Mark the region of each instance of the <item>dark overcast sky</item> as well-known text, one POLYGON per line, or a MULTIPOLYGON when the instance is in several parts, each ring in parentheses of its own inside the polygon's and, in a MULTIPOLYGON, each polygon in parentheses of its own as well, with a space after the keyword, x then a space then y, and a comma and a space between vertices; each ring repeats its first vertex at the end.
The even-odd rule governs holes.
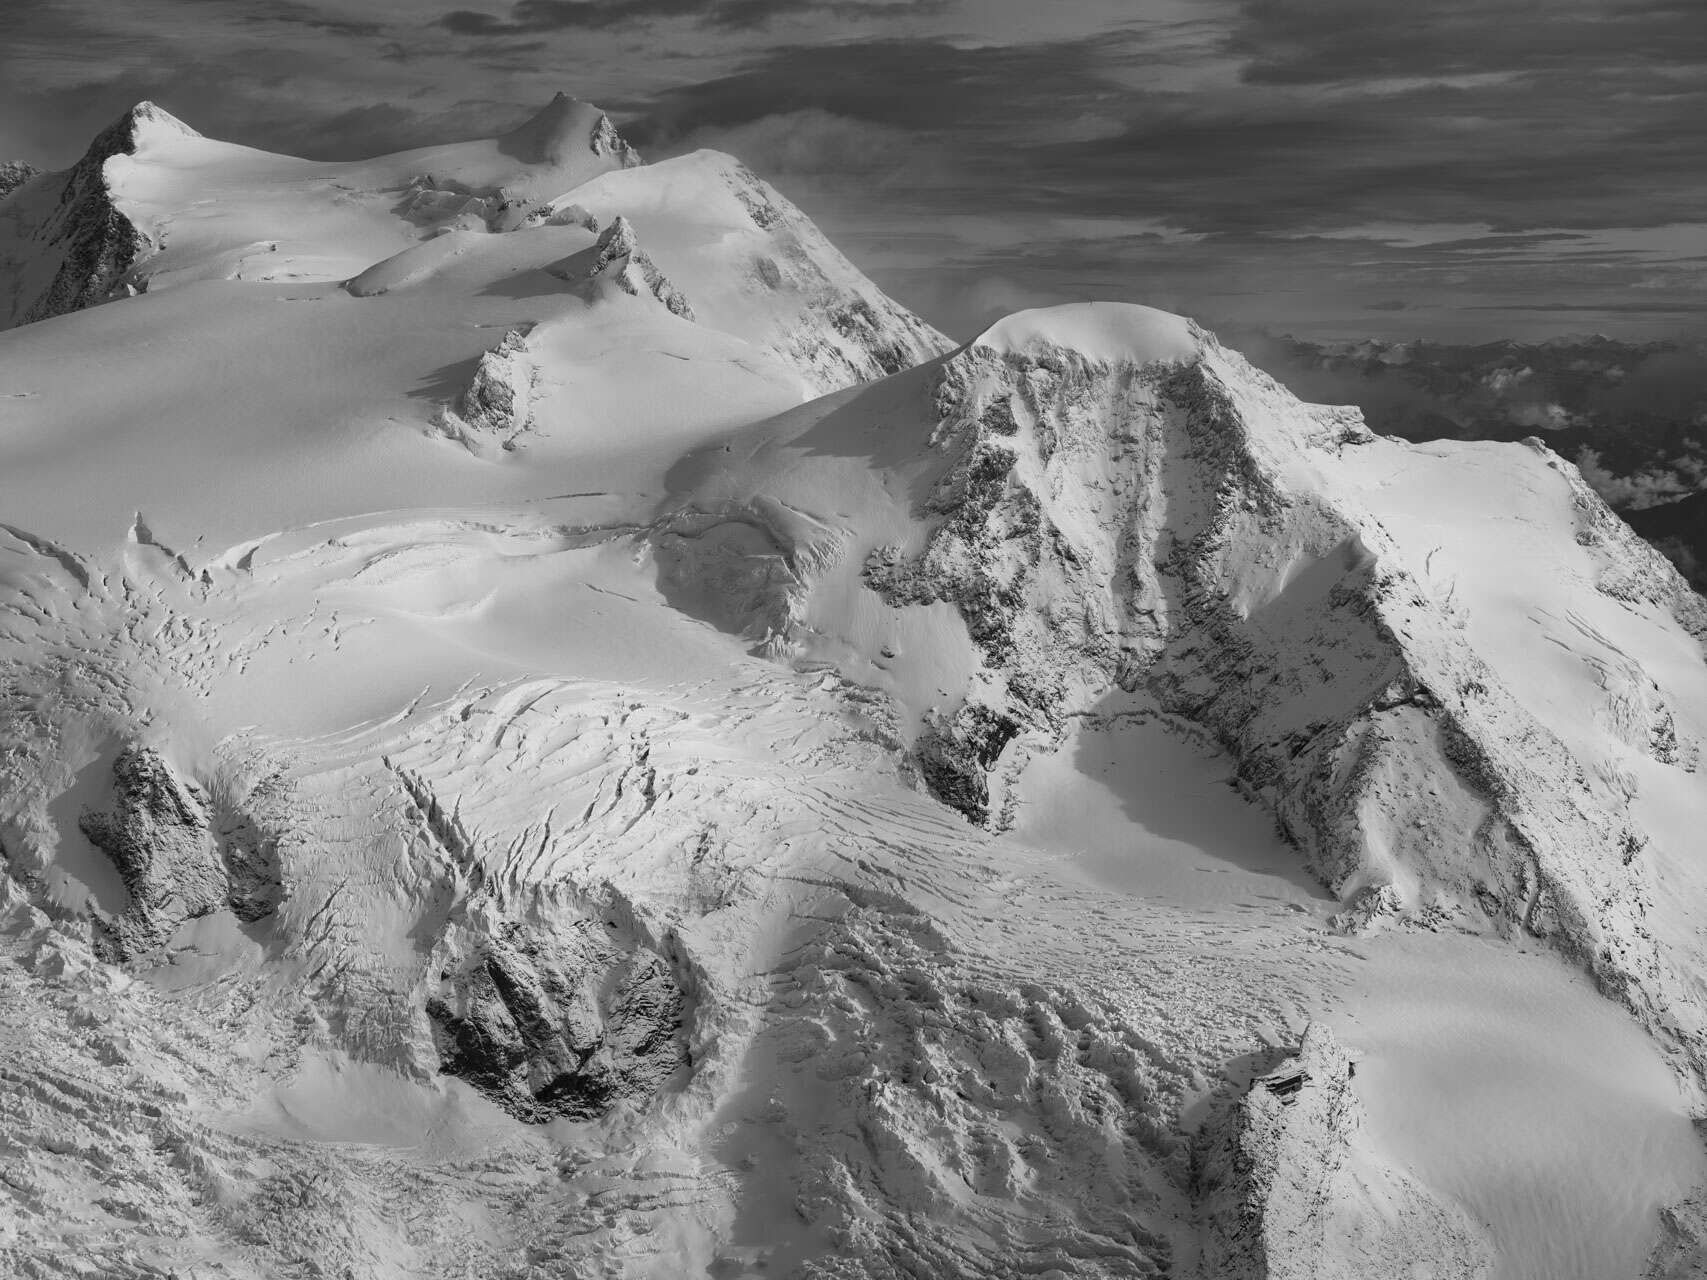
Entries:
POLYGON ((1206 318, 1316 334, 1515 336, 1591 331, 1640 336, 1702 331, 1707 305, 1707 0, 713 0, 0 0, 0 155, 61 167, 111 118, 138 99, 152 98, 211 136, 318 158, 350 157, 507 129, 560 89, 601 104, 654 157, 705 144, 737 153, 794 198, 884 287, 960 337, 1017 306, 1095 296, 1143 301, 1206 318))

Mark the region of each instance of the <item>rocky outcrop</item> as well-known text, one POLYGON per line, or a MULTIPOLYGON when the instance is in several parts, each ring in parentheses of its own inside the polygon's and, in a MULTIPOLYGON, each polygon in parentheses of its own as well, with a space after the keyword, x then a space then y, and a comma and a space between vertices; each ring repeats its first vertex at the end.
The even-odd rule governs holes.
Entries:
POLYGON ((596 233, 599 225, 588 211, 569 201, 560 206, 549 200, 539 200, 505 187, 476 187, 456 179, 424 174, 411 180, 392 209, 396 215, 440 235, 447 231, 480 231, 500 233, 541 226, 579 226, 596 233))
POLYGON ((561 1118, 584 1120, 600 1117, 618 1105, 645 1106, 688 1062, 682 1033, 687 1001, 666 958, 642 946, 624 949, 601 935, 617 926, 585 918, 566 928, 505 923, 475 944, 456 967, 440 971, 437 993, 427 1003, 444 1072, 464 1079, 517 1118, 535 1123, 561 1118))
POLYGON ((154 748, 128 747, 119 754, 113 765, 114 801, 111 811, 85 811, 78 820, 82 832, 113 861, 129 893, 129 903, 122 913, 102 923, 108 950, 115 959, 141 958, 163 947, 183 923, 226 908, 248 923, 270 914, 280 895, 275 852, 254 828, 236 815, 223 815, 216 825, 216 810, 204 788, 184 777, 154 748))
POLYGON ((123 294, 127 273, 155 247, 148 233, 119 208, 107 176, 107 162, 117 156, 134 154, 144 131, 151 130, 196 136, 193 130, 149 102, 137 105, 97 136, 75 167, 32 189, 30 208, 9 210, 30 243, 32 259, 15 288, 8 322, 27 323, 83 309, 123 294))
POLYGON ((962 704, 952 716, 927 725, 914 745, 913 756, 924 782, 934 795, 980 825, 990 819, 988 775, 1020 729, 1019 723, 1011 716, 972 700, 962 704))
POLYGON ((495 232, 510 230, 523 224, 535 209, 528 201, 501 188, 477 188, 455 179, 426 174, 413 178, 392 211, 414 224, 431 229, 481 230, 495 232))
POLYGON ((518 448, 518 438, 533 428, 533 394, 539 371, 527 345, 531 327, 510 330, 496 347, 480 356, 468 385, 452 404, 440 406, 433 423, 441 433, 474 449, 485 440, 494 439, 506 450, 518 448))
POLYGON ((673 314, 688 320, 695 320, 693 308, 684 294, 662 273, 640 245, 633 226, 626 217, 618 215, 604 231, 593 248, 570 256, 548 268, 552 274, 578 285, 607 283, 632 296, 654 298, 673 314))
MULTIPOLYGON (((1318 877, 1347 903, 1342 925, 1363 932, 1398 914, 1548 939, 1700 1066, 1691 1030, 1704 1018, 1646 923, 1654 890, 1638 857, 1647 841, 1615 789, 1580 784, 1589 769, 1472 642, 1451 592, 1418 579, 1421 556, 1398 544, 1350 476, 1355 451, 1377 445, 1356 411, 1305 405, 1200 330, 1189 347, 1112 357, 1038 342, 1014 350, 976 343, 944 364, 936 384, 932 438, 949 462, 920 505, 931 530, 919 554, 881 547, 865 563, 865 582, 895 606, 948 601, 960 611, 989 676, 963 710, 924 730, 913 751, 922 778, 941 799, 977 821, 1004 822, 1002 746, 978 725, 1048 748, 1073 716, 1114 694, 1141 698, 1209 729, 1237 762, 1240 788, 1267 807, 1318 877)), ((1617 519, 1561 459, 1543 455, 1575 513, 1575 539, 1597 566, 1591 588, 1631 609, 1666 614, 1700 638, 1703 605, 1667 563, 1617 519)), ((1662 689, 1629 658, 1597 658, 1605 731, 1633 750, 1687 772, 1697 764, 1700 746, 1682 739, 1662 689)))
POLYGON ((531 398, 537 371, 528 353, 526 331, 518 329, 508 331, 499 346, 481 356, 471 383, 459 399, 458 408, 463 420, 473 429, 510 437, 529 428, 532 423, 531 398))
POLYGON ((0 199, 4 199, 15 190, 39 175, 41 170, 25 161, 0 162, 0 199))
POLYGON ((521 227, 550 226, 577 226, 596 234, 601 229, 597 218, 581 205, 573 202, 566 202, 561 204, 549 203, 531 209, 521 223, 521 227))
POLYGON ((1353 1086, 1354 1062, 1325 1026, 1311 1024, 1296 1054, 1253 1082, 1245 1096, 1206 1131, 1200 1145, 1196 1179, 1204 1231, 1203 1274, 1222 1280, 1364 1280, 1368 1277, 1409 1274, 1413 1259, 1428 1258, 1433 1277, 1470 1279, 1490 1273, 1491 1249, 1462 1213, 1401 1172, 1376 1163, 1353 1143, 1364 1120, 1353 1086))

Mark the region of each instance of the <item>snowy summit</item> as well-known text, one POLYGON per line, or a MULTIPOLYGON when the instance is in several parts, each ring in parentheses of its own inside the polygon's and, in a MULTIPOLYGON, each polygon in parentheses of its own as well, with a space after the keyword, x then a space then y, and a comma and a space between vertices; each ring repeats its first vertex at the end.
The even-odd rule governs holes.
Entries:
POLYGON ((1189 320, 1160 310, 1133 304, 1087 302, 1018 312, 1005 317, 976 338, 973 345, 1009 355, 1033 355, 1051 349, 1075 352, 1083 358, 1107 364, 1191 361, 1201 353, 1201 339, 1189 320))

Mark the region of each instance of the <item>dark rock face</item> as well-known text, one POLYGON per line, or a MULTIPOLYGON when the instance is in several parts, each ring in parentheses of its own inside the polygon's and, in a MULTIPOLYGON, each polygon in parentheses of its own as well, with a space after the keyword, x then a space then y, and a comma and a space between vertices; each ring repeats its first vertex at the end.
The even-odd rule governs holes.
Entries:
POLYGON ((250 810, 270 805, 278 788, 278 778, 263 779, 246 799, 244 811, 223 811, 215 804, 215 833, 227 880, 226 906, 242 922, 253 925, 274 913, 284 896, 277 838, 255 819, 250 810))
POLYGON ((110 813, 85 812, 78 822, 84 834, 114 862, 131 896, 125 912, 105 923, 107 949, 114 959, 132 959, 159 949, 185 921, 229 907, 242 919, 253 921, 269 913, 276 901, 277 875, 268 865, 264 845, 235 833, 228 841, 230 858, 215 835, 212 807, 204 789, 184 778, 154 749, 129 747, 114 762, 115 807, 110 813))
POLYGON ((930 792, 980 825, 989 817, 989 791, 986 774, 995 766, 1007 744, 1020 732, 1020 725, 1014 718, 976 703, 967 703, 947 722, 930 727, 920 737, 914 748, 914 759, 930 792))
POLYGON ((594 919, 558 932, 509 922, 475 948, 462 971, 441 973, 440 993, 426 1003, 445 1073, 460 1076, 514 1116, 534 1124, 558 1118, 594 1119, 622 1102, 643 1106, 688 1062, 682 1034, 687 1001, 668 961, 648 948, 622 949, 596 933, 608 927, 594 919))
POLYGON ((918 363, 917 348, 901 337, 886 330, 885 321, 868 300, 860 298, 829 313, 827 318, 832 328, 850 343, 867 351, 881 374, 890 375, 900 373, 918 363))
POLYGON ((536 372, 527 350, 527 330, 510 330, 499 346, 482 357, 471 382, 460 398, 457 408, 464 421, 478 430, 510 437, 528 429, 532 422, 530 402, 536 372))
POLYGON ((0 162, 0 199, 3 199, 16 189, 39 175, 41 171, 26 161, 0 162))
POLYGON ((482 354, 469 382, 453 402, 440 405, 432 421, 440 433, 478 451, 484 438, 494 437, 504 450, 515 450, 534 425, 533 400, 539 370, 527 344, 531 324, 508 331, 498 346, 482 354))
POLYGON ((60 191, 56 202, 33 230, 33 239, 43 246, 39 252, 58 257, 58 265, 50 281, 32 298, 18 298, 14 308, 15 322, 27 323, 65 314, 107 301, 121 291, 125 275, 153 246, 148 236, 115 205, 105 174, 107 160, 136 152, 139 128, 146 124, 193 132, 165 112, 143 102, 98 135, 75 167, 56 177, 60 191))

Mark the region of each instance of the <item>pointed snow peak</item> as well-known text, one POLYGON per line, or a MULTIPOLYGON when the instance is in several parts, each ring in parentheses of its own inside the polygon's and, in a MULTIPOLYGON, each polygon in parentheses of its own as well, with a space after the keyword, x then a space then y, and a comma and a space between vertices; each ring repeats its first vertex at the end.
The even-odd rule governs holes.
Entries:
POLYGON ((129 109, 95 139, 86 157, 104 159, 115 154, 133 154, 144 140, 175 137, 196 138, 203 136, 170 113, 150 101, 144 100, 129 109))
POLYGON ((1161 362, 1189 362, 1201 355, 1208 336, 1189 319, 1142 305, 1110 302, 1091 302, 1025 310, 1003 318, 974 340, 972 345, 1012 356, 1036 356, 1055 351, 1075 352, 1094 364, 1147 364, 1161 362))
POLYGON ((165 130, 189 137, 200 137, 199 132, 151 101, 143 100, 131 108, 122 119, 135 130, 150 128, 165 130))
POLYGON ((498 138, 500 150, 531 164, 567 165, 589 154, 602 159, 607 158, 620 167, 632 167, 641 163, 640 158, 621 137, 608 117, 597 107, 559 92, 550 103, 522 125, 498 138))
POLYGON ((165 110, 146 100, 132 107, 94 138, 79 167, 98 166, 114 155, 133 154, 144 139, 176 136, 194 138, 202 136, 165 110))

